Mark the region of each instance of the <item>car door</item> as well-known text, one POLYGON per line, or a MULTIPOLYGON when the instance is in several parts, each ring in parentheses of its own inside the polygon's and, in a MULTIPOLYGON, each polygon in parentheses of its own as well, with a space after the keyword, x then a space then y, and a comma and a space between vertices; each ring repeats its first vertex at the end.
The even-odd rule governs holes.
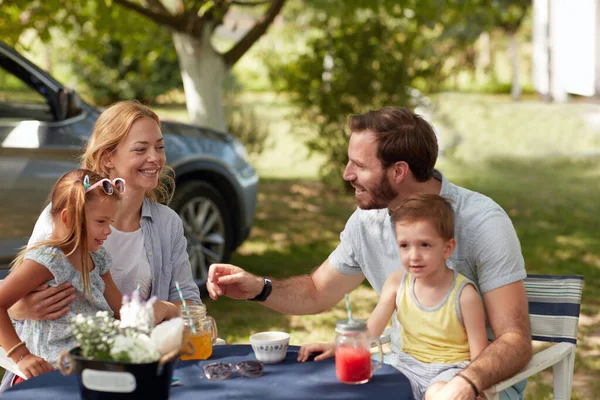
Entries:
POLYGON ((0 183, 0 264, 5 264, 11 260, 21 246, 25 245, 39 215, 45 205, 52 187, 59 177, 67 171, 78 167, 78 157, 84 138, 74 133, 71 126, 76 119, 86 119, 82 116, 63 121, 56 121, 56 112, 48 98, 60 92, 53 81, 46 81, 36 70, 30 68, 13 54, 0 51, 0 172, 1 176, 0 183))

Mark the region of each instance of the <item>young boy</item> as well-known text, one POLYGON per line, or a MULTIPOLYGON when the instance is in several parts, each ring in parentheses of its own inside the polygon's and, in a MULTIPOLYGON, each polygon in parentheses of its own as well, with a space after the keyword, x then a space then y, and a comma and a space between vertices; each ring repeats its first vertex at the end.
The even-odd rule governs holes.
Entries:
MULTIPOLYGON (((417 194, 406 199, 393 213, 396 236, 403 268, 391 274, 384 284, 378 304, 368 320, 367 325, 370 336, 379 337, 395 311, 402 327, 399 359, 392 364, 410 380, 414 399, 428 399, 481 353, 488 343, 486 333, 483 303, 472 282, 462 275, 448 268, 446 264, 456 245, 454 238, 454 213, 449 201, 437 195, 427 194, 417 194)), ((315 361, 333 356, 335 351, 334 344, 312 344, 303 346, 299 352, 298 361, 306 361, 310 353, 322 353, 315 361)))

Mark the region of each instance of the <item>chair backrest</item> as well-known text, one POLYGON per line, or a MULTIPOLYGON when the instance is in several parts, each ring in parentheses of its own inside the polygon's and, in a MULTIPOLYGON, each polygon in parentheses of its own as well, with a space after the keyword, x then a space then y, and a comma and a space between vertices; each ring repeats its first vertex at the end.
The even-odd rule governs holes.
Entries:
POLYGON ((577 344, 578 323, 583 285, 583 276, 577 275, 558 276, 546 275, 528 275, 525 282, 528 299, 532 336, 533 340, 549 342, 567 342, 577 344))

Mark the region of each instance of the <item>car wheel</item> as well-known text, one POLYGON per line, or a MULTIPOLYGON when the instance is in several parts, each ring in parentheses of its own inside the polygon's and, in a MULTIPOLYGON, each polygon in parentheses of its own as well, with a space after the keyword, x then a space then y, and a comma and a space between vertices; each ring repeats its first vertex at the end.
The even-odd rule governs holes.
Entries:
POLYGON ((199 285, 206 282, 209 266, 214 263, 228 262, 232 241, 232 230, 230 213, 220 193, 211 184, 195 181, 197 182, 186 182, 177 187, 171 206, 178 214, 182 221, 187 242, 187 249, 194 279, 199 285))

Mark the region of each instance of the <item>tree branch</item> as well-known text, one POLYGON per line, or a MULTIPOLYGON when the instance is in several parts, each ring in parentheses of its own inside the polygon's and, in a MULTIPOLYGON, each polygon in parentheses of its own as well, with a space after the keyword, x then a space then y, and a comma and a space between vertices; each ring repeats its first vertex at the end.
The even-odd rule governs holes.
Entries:
POLYGON ((238 6, 254 6, 266 4, 270 3, 270 0, 247 1, 236 0, 232 0, 231 3, 238 6))
POLYGON ((128 0, 112 0, 116 3, 122 6, 138 13, 144 16, 158 24, 167 26, 175 30, 181 30, 181 21, 177 16, 173 16, 169 14, 167 10, 163 6, 164 12, 154 12, 149 9, 132 2, 128 0))
POLYGON ((272 0, 271 5, 265 13, 240 41, 235 44, 233 48, 228 51, 224 54, 224 58, 225 64, 229 67, 233 66, 267 30, 281 10, 286 0, 272 0))

